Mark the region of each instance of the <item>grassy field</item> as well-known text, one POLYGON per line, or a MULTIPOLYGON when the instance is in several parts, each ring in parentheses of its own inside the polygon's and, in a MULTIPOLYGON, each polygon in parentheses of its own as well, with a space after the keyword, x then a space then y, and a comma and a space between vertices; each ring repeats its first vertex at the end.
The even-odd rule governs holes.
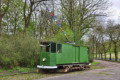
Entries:
MULTIPOLYGON (((54 74, 53 72, 52 74, 48 74, 48 73, 29 73, 29 74, 19 74, 19 75, 14 75, 14 76, 4 76, 4 77, 0 77, 0 80, 33 80, 33 79, 40 79, 40 78, 45 78, 45 77, 55 76, 58 75, 58 73, 57 74, 56 73, 54 74)), ((59 75, 60 75, 60 74, 59 75)))
MULTIPOLYGON (((115 54, 113 53, 112 52, 111 58, 115 58, 115 54)), ((107 54, 107 58, 110 58, 110 54, 107 54)), ((120 60, 120 54, 119 52, 118 57, 120 60)))
POLYGON ((7 70, 1 69, 0 70, 0 80, 30 80, 43 78, 51 76, 55 76, 59 74, 60 76, 60 73, 51 73, 53 74, 49 73, 45 73, 41 72, 40 73, 36 73, 37 69, 35 68, 24 68, 18 67, 16 68, 7 70))
MULTIPOLYGON (((87 70, 80 71, 76 71, 68 73, 43 73, 45 72, 36 73, 36 68, 33 69, 29 68, 21 68, 19 67, 11 70, 6 70, 0 69, 0 80, 26 80, 41 79, 42 78, 54 76, 68 74, 80 74, 85 71, 87 70), (30 73, 30 72, 34 72, 35 73, 30 73)), ((98 62, 93 62, 91 66, 91 69, 97 69, 102 68, 104 67, 96 66, 96 65, 100 63, 98 62)))

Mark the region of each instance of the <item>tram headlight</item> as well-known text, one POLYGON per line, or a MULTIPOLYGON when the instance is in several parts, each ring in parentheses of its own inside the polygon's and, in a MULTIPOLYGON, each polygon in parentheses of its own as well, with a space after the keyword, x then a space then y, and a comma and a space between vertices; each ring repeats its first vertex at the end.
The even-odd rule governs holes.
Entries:
POLYGON ((42 58, 44 59, 41 61, 45 62, 46 60, 46 58, 42 58))

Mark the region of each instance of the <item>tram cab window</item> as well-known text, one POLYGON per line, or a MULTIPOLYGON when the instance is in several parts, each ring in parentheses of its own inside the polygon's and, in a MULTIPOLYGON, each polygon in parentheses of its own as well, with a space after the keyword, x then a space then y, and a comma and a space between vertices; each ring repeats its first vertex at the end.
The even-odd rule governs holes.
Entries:
POLYGON ((51 53, 56 53, 56 43, 51 43, 51 53))
POLYGON ((57 44, 57 51, 58 53, 62 53, 62 45, 61 44, 57 44))
POLYGON ((41 46, 41 52, 49 52, 50 45, 48 44, 43 44, 39 45, 41 46))
POLYGON ((87 50, 87 51, 89 55, 89 47, 87 50))

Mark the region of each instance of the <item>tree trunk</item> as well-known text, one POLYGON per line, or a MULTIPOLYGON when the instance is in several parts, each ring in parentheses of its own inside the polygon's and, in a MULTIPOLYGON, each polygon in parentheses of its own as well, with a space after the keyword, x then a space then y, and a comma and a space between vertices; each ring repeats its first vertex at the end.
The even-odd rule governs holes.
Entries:
POLYGON ((115 61, 118 61, 118 57, 117 48, 117 43, 115 41, 114 45, 114 49, 115 57, 115 61))
POLYGON ((110 61, 111 59, 111 52, 110 54, 110 61))
POLYGON ((100 52, 99 54, 99 60, 100 58, 100 52))
POLYGON ((7 24, 7 32, 9 36, 9 26, 7 24))
POLYGON ((96 45, 96 60, 97 58, 97 43, 96 45))
POLYGON ((24 28, 23 36, 25 37, 26 35, 26 28, 24 28))
POLYGON ((2 16, 0 14, 0 36, 1 38, 2 30, 2 16))
POLYGON ((3 0, 0 0, 0 37, 1 37, 2 31, 2 19, 6 13, 9 7, 10 1, 11 0, 5 0, 8 1, 6 5, 7 6, 3 11, 1 8, 2 3, 1 2, 3 0))
POLYGON ((14 37, 16 35, 16 31, 17 23, 17 18, 16 17, 17 13, 15 16, 15 20, 14 31, 14 37))
POLYGON ((25 21, 24 33, 25 36, 26 34, 26 29, 27 29, 29 25, 28 21, 25 21))
POLYGON ((106 51, 105 53, 105 61, 106 59, 106 51))
POLYGON ((101 59, 103 59, 103 56, 101 52, 101 59))
POLYGON ((70 19, 70 27, 73 31, 74 29, 74 23, 73 25, 74 19, 74 7, 73 9, 74 5, 74 0, 71 0, 70 3, 70 17, 69 15, 70 19))
POLYGON ((0 1, 0 36, 1 38, 2 28, 2 18, 1 7, 1 0, 0 1))
POLYGON ((111 42, 109 42, 110 44, 109 53, 110 51, 110 61, 111 59, 111 42))

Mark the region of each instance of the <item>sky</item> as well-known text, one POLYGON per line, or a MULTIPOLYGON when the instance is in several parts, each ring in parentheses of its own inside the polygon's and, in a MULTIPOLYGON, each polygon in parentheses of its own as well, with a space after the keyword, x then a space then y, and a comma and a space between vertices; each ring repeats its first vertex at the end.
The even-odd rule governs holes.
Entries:
POLYGON ((115 23, 118 23, 120 20, 120 0, 110 0, 112 4, 113 5, 109 7, 108 10, 108 17, 109 15, 108 19, 111 19, 115 21, 115 23))

